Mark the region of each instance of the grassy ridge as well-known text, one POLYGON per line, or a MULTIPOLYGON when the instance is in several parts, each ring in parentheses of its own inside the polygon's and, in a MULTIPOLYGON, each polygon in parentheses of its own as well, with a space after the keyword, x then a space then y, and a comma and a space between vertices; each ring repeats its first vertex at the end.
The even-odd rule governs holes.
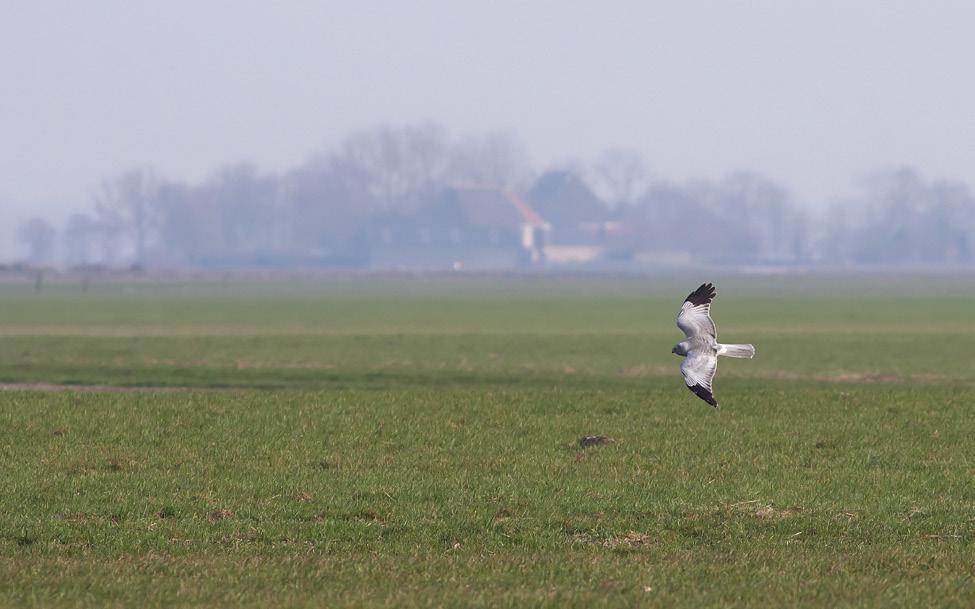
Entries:
POLYGON ((573 279, 539 285, 483 279, 425 284, 351 284, 281 289, 188 286, 94 293, 0 293, 0 375, 6 382, 54 381, 197 387, 179 392, 93 393, 0 392, 0 604, 31 606, 486 606, 967 607, 975 603, 975 428, 969 287, 944 277, 895 299, 897 282, 878 285, 726 280, 714 312, 723 339, 756 342, 758 359, 722 362, 715 388, 723 408, 713 411, 682 388, 669 347, 676 341, 674 287, 624 280, 573 279), (576 441, 585 434, 608 434, 617 442, 582 450, 576 441))

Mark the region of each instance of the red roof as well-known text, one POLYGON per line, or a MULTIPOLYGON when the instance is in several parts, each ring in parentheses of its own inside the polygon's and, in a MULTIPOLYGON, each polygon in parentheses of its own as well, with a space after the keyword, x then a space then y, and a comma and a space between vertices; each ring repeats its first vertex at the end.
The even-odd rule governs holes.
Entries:
POLYGON ((542 217, 523 200, 519 195, 508 189, 494 186, 464 184, 453 187, 454 191, 461 195, 460 202, 473 223, 488 225, 510 225, 514 223, 527 224, 535 228, 542 228, 547 224, 542 217))

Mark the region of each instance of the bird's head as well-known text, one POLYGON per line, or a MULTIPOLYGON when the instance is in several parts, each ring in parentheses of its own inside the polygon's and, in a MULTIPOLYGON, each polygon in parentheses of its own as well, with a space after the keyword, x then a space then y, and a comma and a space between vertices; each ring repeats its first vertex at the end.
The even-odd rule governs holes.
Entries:
POLYGON ((687 350, 687 346, 685 342, 682 342, 675 345, 672 349, 672 353, 681 356, 686 356, 688 352, 687 350))

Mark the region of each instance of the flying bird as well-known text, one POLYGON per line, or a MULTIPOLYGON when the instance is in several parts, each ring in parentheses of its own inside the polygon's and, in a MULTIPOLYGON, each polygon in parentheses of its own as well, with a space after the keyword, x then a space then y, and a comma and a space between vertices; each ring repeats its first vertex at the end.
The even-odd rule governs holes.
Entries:
POLYGON ((712 383, 717 368, 718 356, 725 356, 737 358, 753 358, 756 349, 750 344, 721 344, 717 342, 716 326, 710 316, 710 305, 716 294, 714 286, 710 283, 705 283, 687 296, 677 317, 677 325, 684 332, 686 339, 673 346, 672 353, 685 357, 680 366, 686 384, 693 393, 712 406, 717 408, 718 404, 713 394, 712 383))

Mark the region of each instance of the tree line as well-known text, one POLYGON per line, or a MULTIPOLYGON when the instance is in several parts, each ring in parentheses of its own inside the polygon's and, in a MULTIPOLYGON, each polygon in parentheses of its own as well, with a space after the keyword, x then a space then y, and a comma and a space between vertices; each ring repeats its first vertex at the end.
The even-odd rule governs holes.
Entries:
POLYGON ((743 172, 718 180, 673 181, 653 175, 638 154, 619 150, 608 151, 590 163, 572 163, 536 171, 518 140, 500 132, 452 139, 440 126, 431 123, 398 127, 386 126, 354 133, 337 146, 314 154, 298 167, 274 175, 249 164, 227 166, 196 185, 163 177, 150 169, 133 169, 103 181, 87 209, 71 215, 60 230, 43 218, 32 218, 18 230, 32 263, 84 267, 198 268, 295 265, 368 267, 377 223, 408 220, 438 208, 444 188, 466 184, 495 186, 520 193, 551 225, 555 241, 590 225, 619 227, 619 235, 606 239, 607 260, 744 264, 901 265, 962 265, 975 263, 975 199, 965 183, 947 180, 927 180, 912 168, 880 172, 860 182, 855 193, 816 213, 799 203, 787 187, 761 175, 743 172))

